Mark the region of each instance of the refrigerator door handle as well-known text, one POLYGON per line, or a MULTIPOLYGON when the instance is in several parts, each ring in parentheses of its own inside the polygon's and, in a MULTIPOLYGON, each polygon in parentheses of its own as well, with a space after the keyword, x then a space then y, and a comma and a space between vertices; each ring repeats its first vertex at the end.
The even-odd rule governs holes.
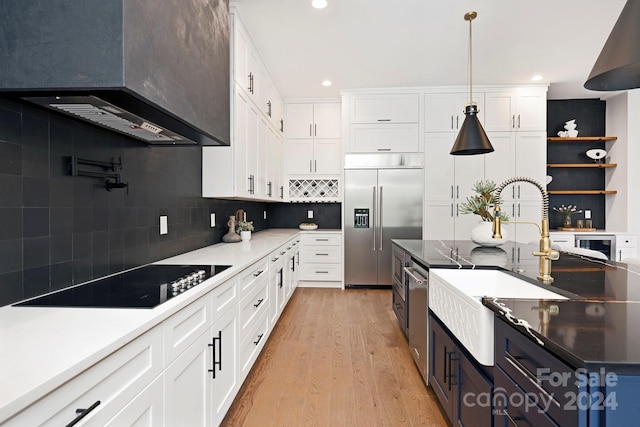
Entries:
POLYGON ((383 188, 384 187, 380 186, 379 191, 379 250, 383 252, 383 188))
POLYGON ((373 239, 373 243, 372 250, 376 252, 376 208, 377 204, 376 195, 376 188, 374 185, 372 188, 373 195, 372 196, 372 205, 373 209, 372 218, 373 239))

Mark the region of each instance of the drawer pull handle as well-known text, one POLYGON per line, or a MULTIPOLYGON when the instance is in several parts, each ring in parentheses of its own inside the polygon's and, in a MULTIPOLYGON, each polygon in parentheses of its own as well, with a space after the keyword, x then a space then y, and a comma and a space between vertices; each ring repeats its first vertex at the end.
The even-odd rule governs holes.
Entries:
POLYGON ((222 331, 220 330, 217 337, 212 337, 212 343, 207 345, 214 348, 212 350, 213 360, 213 364, 212 369, 207 370, 212 373, 212 378, 215 379, 216 377, 216 367, 217 365, 220 372, 222 369, 222 365, 221 361, 222 357, 222 337, 221 335, 222 331), (216 361, 216 341, 220 342, 217 347, 218 347, 218 355, 216 361))
POLYGON ((274 262, 278 260, 280 258, 278 257, 274 257, 273 259, 272 257, 272 262, 274 262))
POLYGON ((253 274, 254 277, 258 277, 259 275, 263 273, 263 271, 262 270, 258 270, 257 272, 253 274))
POLYGON ((75 425, 91 412, 99 405, 100 405, 101 401, 98 400, 88 408, 84 409, 76 409, 75 413, 79 415, 68 424, 67 423, 66 427, 71 427, 75 425))
POLYGON ((327 256, 330 254, 326 253, 315 253, 316 256, 327 256))
POLYGON ((557 407, 561 407, 560 403, 555 399, 553 395, 549 394, 541 385, 541 381, 534 376, 517 358, 507 351, 505 351, 505 360, 509 363, 518 371, 542 393, 550 399, 557 407))
POLYGON ((330 272, 328 271, 316 271, 316 273, 321 274, 327 274, 330 272))
POLYGON ((258 345, 258 344, 261 340, 263 338, 264 334, 259 334, 258 337, 257 341, 252 342, 256 345, 258 345))
POLYGON ((257 303, 253 305, 253 306, 257 308, 264 300, 265 299, 258 299, 257 303))

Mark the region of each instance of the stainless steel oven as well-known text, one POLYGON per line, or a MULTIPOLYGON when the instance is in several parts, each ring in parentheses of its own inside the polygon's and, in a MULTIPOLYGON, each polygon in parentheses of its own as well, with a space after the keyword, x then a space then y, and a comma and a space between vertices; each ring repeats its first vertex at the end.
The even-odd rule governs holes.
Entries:
POLYGON ((408 326, 407 297, 407 277, 403 269, 408 265, 409 255, 405 253, 406 252, 394 243, 392 246, 392 300, 393 308, 397 318, 405 337, 408 337, 408 326))

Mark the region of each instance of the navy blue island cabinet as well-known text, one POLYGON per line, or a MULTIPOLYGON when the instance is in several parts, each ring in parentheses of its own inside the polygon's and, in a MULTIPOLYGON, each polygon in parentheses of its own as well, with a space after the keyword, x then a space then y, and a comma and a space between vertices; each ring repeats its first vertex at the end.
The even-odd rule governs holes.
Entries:
POLYGON ((495 315, 495 359, 493 400, 495 406, 493 410, 495 427, 531 426, 594 427, 627 426, 640 425, 640 376, 616 373, 614 369, 590 365, 586 367, 572 367, 538 343, 533 335, 529 337, 506 322, 502 316, 495 315))
POLYGON ((429 382, 442 407, 443 411, 454 426, 487 427, 492 426, 492 409, 491 400, 493 384, 489 372, 484 371, 457 341, 435 315, 429 313, 430 354, 429 361, 429 382))

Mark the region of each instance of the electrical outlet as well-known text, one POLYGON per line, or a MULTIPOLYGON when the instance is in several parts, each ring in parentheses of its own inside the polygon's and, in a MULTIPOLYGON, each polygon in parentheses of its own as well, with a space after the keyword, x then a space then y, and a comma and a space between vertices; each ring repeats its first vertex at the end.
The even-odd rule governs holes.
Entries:
POLYGON ((215 227, 215 213, 211 213, 210 216, 210 227, 213 228, 215 227))
POLYGON ((309 219, 313 219, 314 215, 313 210, 308 210, 307 217, 309 219))
POLYGON ((164 235, 168 234, 168 217, 166 216, 160 216, 160 222, 159 220, 160 226, 160 235, 164 235))
POLYGON ((266 220, 267 218, 267 212, 265 209, 263 212, 263 219, 266 220))
POLYGON ((591 219, 591 210, 586 210, 585 209, 584 214, 585 219, 591 219))

